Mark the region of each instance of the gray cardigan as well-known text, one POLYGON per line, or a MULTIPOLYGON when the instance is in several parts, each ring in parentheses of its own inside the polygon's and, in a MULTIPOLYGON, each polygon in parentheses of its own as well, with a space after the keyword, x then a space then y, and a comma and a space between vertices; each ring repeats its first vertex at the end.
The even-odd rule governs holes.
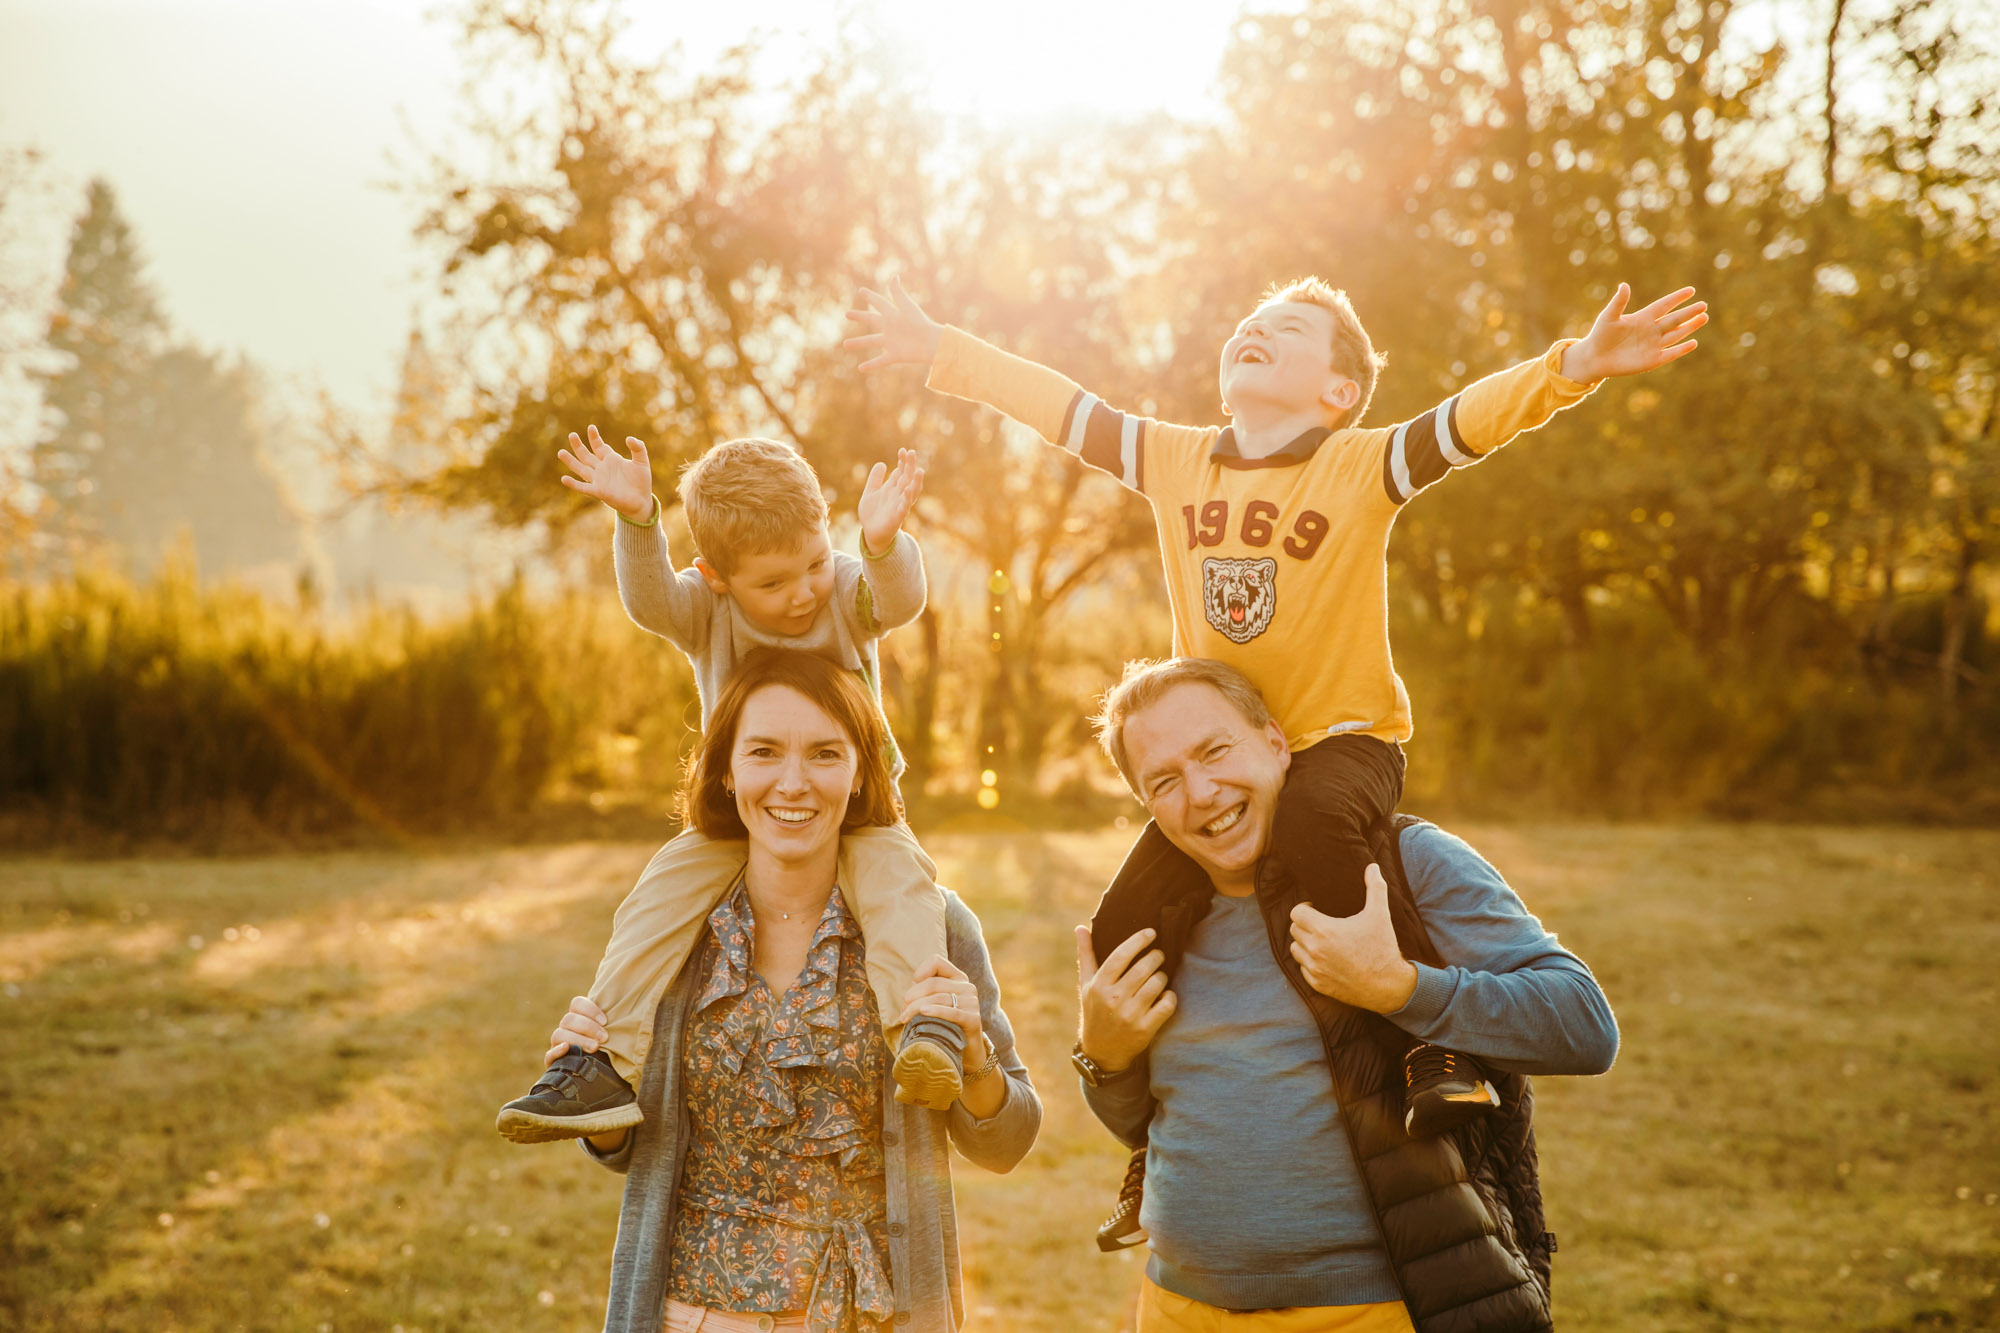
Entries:
MULTIPOLYGON (((948 1141, 970 1161, 996 1173, 1006 1173, 1025 1156, 1038 1134, 1043 1109, 1016 1048, 977 918, 955 893, 945 889, 948 957, 978 988, 983 1028, 992 1040, 1006 1077, 1006 1101, 992 1117, 980 1121, 958 1103, 941 1113, 895 1102, 893 1082, 885 1074, 883 1132, 896 1329, 920 1333, 953 1333, 964 1320, 948 1141)), ((682 970, 660 1005, 638 1099, 647 1119, 615 1154, 599 1154, 581 1139, 585 1152, 627 1178, 614 1250, 605 1333, 658 1333, 664 1322, 668 1251, 688 1130, 681 1073, 685 1023, 695 990, 690 972, 682 970)))

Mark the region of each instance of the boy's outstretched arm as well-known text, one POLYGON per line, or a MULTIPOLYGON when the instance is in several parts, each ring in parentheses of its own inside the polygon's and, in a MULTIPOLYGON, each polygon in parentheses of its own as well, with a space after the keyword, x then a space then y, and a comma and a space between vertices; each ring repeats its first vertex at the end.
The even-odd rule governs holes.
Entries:
POLYGON ((1049 443, 1078 456, 1085 463, 1106 472, 1131 489, 1145 493, 1145 455, 1150 447, 1178 448, 1205 435, 1201 430, 1168 425, 1117 411, 1058 372, 990 346, 965 332, 933 321, 896 280, 887 294, 863 288, 847 317, 864 330, 842 344, 866 357, 860 368, 865 372, 904 363, 928 366, 927 385, 934 390, 987 405, 1030 428, 1049 443))
POLYGON ((1583 339, 1558 341, 1545 355, 1484 377, 1417 418, 1382 432, 1381 475, 1389 503, 1400 506, 1456 469, 1469 466, 1517 436, 1545 424, 1557 412, 1580 401, 1605 378, 1646 373, 1687 355, 1698 346, 1691 336, 1708 322, 1705 302, 1687 303, 1695 289, 1686 287, 1635 311, 1626 311, 1631 289, 1622 282, 1583 339))

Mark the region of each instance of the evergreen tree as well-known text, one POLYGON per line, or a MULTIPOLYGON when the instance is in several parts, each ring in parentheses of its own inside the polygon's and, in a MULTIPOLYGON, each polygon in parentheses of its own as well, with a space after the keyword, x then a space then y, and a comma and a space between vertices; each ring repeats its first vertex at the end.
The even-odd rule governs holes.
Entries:
POLYGON ((57 507, 71 536, 100 532, 99 475, 108 466, 107 441, 135 437, 149 416, 152 360, 165 344, 165 325, 133 237, 107 182, 93 179, 88 188, 84 215, 76 226, 47 342, 66 364, 46 380, 45 401, 59 415, 60 426, 35 448, 34 479, 57 507))
POLYGON ((215 568, 238 567, 298 557, 296 525, 261 456, 265 437, 253 370, 174 341, 132 231, 107 183, 97 179, 88 187, 85 211, 75 230, 47 342, 63 365, 46 379, 46 400, 60 423, 35 449, 33 475, 56 509, 62 531, 72 541, 116 547, 145 567, 187 534, 215 568))

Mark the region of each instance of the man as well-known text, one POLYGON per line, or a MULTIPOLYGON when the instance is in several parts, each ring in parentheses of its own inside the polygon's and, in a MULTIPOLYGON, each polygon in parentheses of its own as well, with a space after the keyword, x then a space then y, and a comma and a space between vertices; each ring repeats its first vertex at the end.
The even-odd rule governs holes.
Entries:
POLYGON ((1462 842, 1421 821, 1380 837, 1381 863, 1368 869, 1366 907, 1347 919, 1317 913, 1281 858, 1265 856, 1291 753, 1256 688, 1236 669, 1205 658, 1131 664, 1097 719, 1104 747, 1168 839, 1209 877, 1167 941, 1144 929, 1114 946, 1099 965, 1088 927, 1078 927, 1081 1023, 1076 1060, 1092 1112, 1126 1144, 1148 1144, 1142 1224, 1152 1249, 1140 1305, 1140 1332, 1234 1328, 1352 1331, 1453 1329, 1503 1333, 1549 1328, 1547 1256, 1535 1170, 1528 1074, 1597 1074, 1616 1057, 1616 1022, 1590 971, 1542 928, 1496 872, 1462 842), (1499 1078, 1503 1112, 1436 1137, 1409 1137, 1403 1130, 1400 1053, 1416 1040, 1479 1057, 1499 1078))

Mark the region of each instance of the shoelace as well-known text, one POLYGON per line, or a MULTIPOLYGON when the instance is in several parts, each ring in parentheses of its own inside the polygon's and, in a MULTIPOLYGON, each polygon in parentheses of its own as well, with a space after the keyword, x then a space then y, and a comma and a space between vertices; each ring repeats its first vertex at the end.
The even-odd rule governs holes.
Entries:
POLYGON ((1119 1202, 1121 1212, 1128 1201, 1135 1199, 1142 1194, 1145 1169, 1146 1150, 1142 1148, 1134 1151, 1129 1161, 1119 1192, 1119 1202))
POLYGON ((1457 1077, 1456 1053, 1431 1044, 1426 1044, 1413 1049, 1405 1058, 1406 1089, 1457 1077))

